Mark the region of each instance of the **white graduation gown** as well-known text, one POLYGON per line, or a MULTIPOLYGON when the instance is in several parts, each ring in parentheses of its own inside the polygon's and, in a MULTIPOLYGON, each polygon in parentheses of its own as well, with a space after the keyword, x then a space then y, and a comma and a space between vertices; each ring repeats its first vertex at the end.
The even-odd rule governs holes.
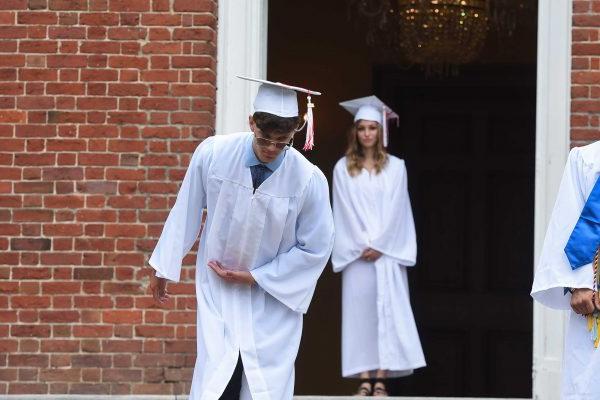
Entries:
POLYGON ((197 326, 197 356, 190 396, 190 400, 214 400, 219 398, 228 383, 241 353, 244 370, 241 399, 268 400, 292 399, 294 383, 294 364, 300 341, 303 317, 309 305, 318 279, 328 260, 333 243, 333 225, 327 181, 321 171, 294 149, 288 150, 280 167, 253 193, 250 169, 244 165, 246 144, 253 138, 251 132, 211 137, 204 140, 195 151, 182 184, 175 204, 168 217, 159 240, 149 262, 158 273, 172 281, 178 281, 183 258, 193 245, 199 233, 203 208, 207 207, 207 216, 200 240, 196 266, 197 326), (225 282, 206 266, 212 258, 228 266, 250 270, 257 284, 252 286, 225 282))
POLYGON ((336 273, 342 271, 342 376, 347 377, 358 377, 361 372, 380 369, 387 370, 389 378, 412 374, 413 369, 425 366, 425 361, 410 303, 406 266, 414 266, 416 261, 416 238, 413 217, 407 187, 407 177, 404 161, 390 155, 388 164, 379 174, 369 173, 365 168, 355 177, 350 176, 346 164, 346 157, 339 160, 334 169, 333 192, 333 206, 336 234, 332 256, 333 269, 336 273), (384 254, 374 263, 360 259, 361 254, 368 246, 384 254))
POLYGON ((591 263, 572 271, 564 249, 586 201, 600 174, 600 141, 590 145, 572 149, 566 165, 536 271, 531 294, 534 299, 551 308, 569 310, 569 318, 565 341, 562 377, 562 400, 600 400, 600 349, 595 349, 586 325, 585 317, 575 314, 570 307, 570 293, 565 295, 564 288, 568 287, 593 289, 593 271, 591 263))

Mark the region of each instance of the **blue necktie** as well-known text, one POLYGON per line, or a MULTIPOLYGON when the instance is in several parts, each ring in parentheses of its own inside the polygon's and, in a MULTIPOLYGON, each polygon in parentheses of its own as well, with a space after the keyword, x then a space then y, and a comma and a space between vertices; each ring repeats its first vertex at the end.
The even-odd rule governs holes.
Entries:
POLYGON ((565 248, 565 252, 573 270, 590 263, 593 262, 596 252, 600 243, 600 180, 597 180, 586 202, 579 218, 573 230, 565 248))
POLYGON ((258 164, 250 167, 252 176, 253 186, 254 189, 258 188, 266 179, 270 176, 271 172, 268 167, 263 164, 258 164))

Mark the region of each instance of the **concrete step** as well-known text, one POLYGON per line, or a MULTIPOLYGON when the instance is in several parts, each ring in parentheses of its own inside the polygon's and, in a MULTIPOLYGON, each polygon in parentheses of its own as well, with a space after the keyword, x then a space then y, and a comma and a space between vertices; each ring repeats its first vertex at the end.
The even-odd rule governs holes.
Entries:
MULTIPOLYGON (((0 395, 0 400, 188 400, 188 395, 82 395, 75 394, 71 395, 0 395)), ((506 399, 452 397, 387 397, 391 400, 395 399, 404 400, 508 400, 506 399)), ((293 400, 356 400, 367 399, 367 397, 347 396, 318 396, 295 396, 293 400)), ((529 399, 517 399, 513 398, 509 400, 531 400, 529 399)))

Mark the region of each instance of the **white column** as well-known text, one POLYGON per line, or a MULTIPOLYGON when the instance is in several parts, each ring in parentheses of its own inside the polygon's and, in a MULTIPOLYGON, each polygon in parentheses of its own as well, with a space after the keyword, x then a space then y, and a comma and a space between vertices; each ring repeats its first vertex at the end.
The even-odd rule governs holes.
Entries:
POLYGON ((267 49, 268 0, 219 0, 218 5, 217 81, 216 128, 216 134, 223 134, 249 130, 248 125, 248 115, 252 113, 252 102, 259 85, 250 85, 245 81, 238 79, 235 75, 242 75, 251 77, 266 78, 267 49))
MULTIPOLYGON (((554 204, 558 187, 569 150, 570 110, 571 53, 572 0, 543 0, 538 2, 538 43, 537 88, 535 215, 535 264, 537 265, 546 229, 554 204)), ((533 398, 541 400, 558 400, 560 396, 560 378, 562 359, 565 318, 564 312, 551 310, 535 302, 534 309, 533 373, 533 398)))

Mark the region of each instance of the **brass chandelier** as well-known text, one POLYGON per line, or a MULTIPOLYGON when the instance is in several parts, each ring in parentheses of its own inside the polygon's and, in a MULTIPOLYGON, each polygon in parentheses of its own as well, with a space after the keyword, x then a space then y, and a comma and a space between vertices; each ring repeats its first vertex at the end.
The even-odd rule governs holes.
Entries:
POLYGON ((480 53, 486 41, 488 32, 492 27, 505 35, 511 35, 516 25, 516 13, 533 0, 349 0, 350 12, 357 13, 367 21, 367 42, 386 51, 395 50, 401 54, 401 58, 410 64, 420 64, 427 72, 443 75, 456 71, 459 66, 474 61, 480 53))
POLYGON ((488 28, 488 18, 485 0, 398 0, 399 33, 400 37, 399 45, 409 61, 419 64, 440 68, 452 65, 460 65, 473 61, 479 53, 486 39, 488 28))

